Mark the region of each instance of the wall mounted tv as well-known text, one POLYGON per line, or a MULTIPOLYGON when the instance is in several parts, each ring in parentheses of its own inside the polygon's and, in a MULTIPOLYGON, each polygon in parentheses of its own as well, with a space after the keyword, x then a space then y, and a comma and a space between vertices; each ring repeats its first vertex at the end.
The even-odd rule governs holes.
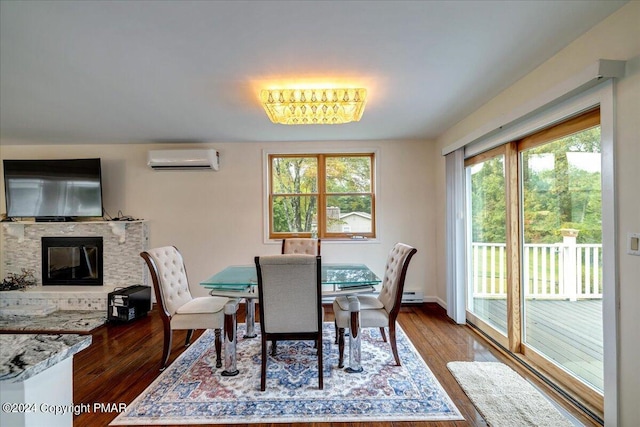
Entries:
POLYGON ((35 217, 36 221, 66 221, 86 217, 103 217, 101 171, 101 163, 99 158, 85 159, 23 160, 3 160, 4 177, 7 217, 14 218, 35 217))

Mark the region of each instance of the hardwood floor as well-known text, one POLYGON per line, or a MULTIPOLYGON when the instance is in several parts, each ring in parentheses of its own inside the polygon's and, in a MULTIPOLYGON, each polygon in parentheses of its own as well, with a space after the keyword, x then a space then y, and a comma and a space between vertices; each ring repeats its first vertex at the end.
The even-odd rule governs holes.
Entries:
MULTIPOLYGON (((107 426, 118 413, 94 411, 94 403, 113 404, 130 404, 160 373, 158 369, 162 350, 163 333, 161 320, 156 310, 152 310, 147 317, 128 324, 107 325, 94 330, 92 345, 74 357, 74 401, 75 405, 88 404, 91 410, 74 416, 74 427, 107 426)), ((453 323, 446 315, 444 310, 436 304, 403 306, 398 320, 401 326, 463 415, 466 421, 421 423, 413 422, 382 422, 369 424, 378 427, 405 427, 421 425, 441 427, 486 426, 485 422, 445 366, 450 361, 502 361, 516 370, 557 401, 564 411, 573 415, 579 423, 589 426, 599 426, 590 419, 571 407, 545 385, 497 352, 469 327, 453 323)), ((186 332, 176 331, 169 364, 183 351, 186 332)), ((362 423, 314 423, 308 425, 339 426, 362 426, 362 423)), ((283 427, 287 424, 251 424, 252 427, 273 426, 283 427)), ((326 306, 326 321, 332 321, 331 306, 326 306)), ((239 323, 244 321, 244 312, 240 311, 238 318, 239 323)), ((199 337, 203 331, 195 331, 193 341, 199 337)))

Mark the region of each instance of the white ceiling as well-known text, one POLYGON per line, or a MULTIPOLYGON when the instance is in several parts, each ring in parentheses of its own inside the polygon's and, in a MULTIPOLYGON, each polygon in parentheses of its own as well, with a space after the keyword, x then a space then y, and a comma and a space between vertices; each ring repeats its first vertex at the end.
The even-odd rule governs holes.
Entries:
POLYGON ((9 139, 81 143, 109 142, 200 141, 212 142, 405 139, 433 139, 532 70, 625 3, 621 1, 500 1, 21 1, 0 1, 0 136, 9 139), (362 121, 343 125, 288 126, 272 124, 257 101, 260 88, 284 82, 307 83, 330 80, 368 88, 369 96, 362 121))

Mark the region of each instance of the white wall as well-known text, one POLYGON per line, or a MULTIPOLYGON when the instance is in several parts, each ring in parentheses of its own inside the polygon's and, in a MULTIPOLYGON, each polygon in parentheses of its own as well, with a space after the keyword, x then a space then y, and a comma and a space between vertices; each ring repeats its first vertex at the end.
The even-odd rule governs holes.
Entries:
MULTIPOLYGON (((435 217, 432 206, 435 156, 433 150, 434 144, 421 141, 282 143, 225 143, 203 144, 219 150, 221 158, 220 171, 153 171, 146 166, 146 156, 149 149, 185 147, 176 145, 128 144, 86 145, 32 145, 25 141, 2 140, 0 158, 65 158, 100 157, 102 161, 105 210, 114 218, 120 210, 126 215, 149 220, 150 246, 176 245, 184 255, 193 293, 199 295, 206 294, 197 283, 230 264, 251 264, 255 255, 280 252, 280 242, 264 244, 263 197, 263 150, 296 151, 305 150, 309 152, 332 150, 378 150, 378 179, 377 210, 379 221, 377 242, 323 242, 322 255, 325 262, 366 262, 379 276, 383 272, 387 253, 395 242, 401 241, 418 248, 407 277, 406 288, 414 290, 423 290, 427 296, 436 296, 436 291, 432 273, 435 269, 435 217)), ((2 187, 2 212, 6 211, 2 187)))
MULTIPOLYGON (((637 331, 640 320, 640 257, 626 255, 626 233, 640 231, 640 3, 634 0, 586 33, 545 63, 442 135, 437 141, 438 149, 442 149, 498 118, 506 116, 514 108, 523 105, 543 92, 577 74, 599 59, 627 60, 626 76, 617 83, 615 108, 617 132, 616 144, 616 169, 618 212, 617 219, 619 260, 618 267, 620 305, 619 316, 619 426, 636 426, 640 417, 640 356, 640 336, 637 331)), ((443 157, 436 164, 437 195, 438 205, 437 220, 440 230, 444 230, 445 178, 443 157)), ((437 290, 439 297, 445 299, 444 231, 438 231, 437 290)))

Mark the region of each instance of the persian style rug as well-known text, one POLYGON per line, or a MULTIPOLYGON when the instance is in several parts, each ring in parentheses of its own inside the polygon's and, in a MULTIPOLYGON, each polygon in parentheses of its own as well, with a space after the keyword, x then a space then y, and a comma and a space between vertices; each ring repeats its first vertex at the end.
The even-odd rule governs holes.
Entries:
MULTIPOLYGON (((215 369, 214 331, 207 331, 181 355, 109 425, 170 424, 216 424, 322 422, 415 421, 463 420, 460 413, 402 330, 398 327, 397 342, 403 365, 395 366, 388 343, 383 342, 378 329, 366 329, 362 331, 361 363, 364 368, 363 373, 348 373, 338 367, 338 349, 334 342, 334 327, 332 323, 324 323, 324 390, 318 390, 317 357, 311 341, 278 341, 277 356, 269 356, 266 391, 260 392, 261 343, 259 337, 251 339, 238 338, 237 351, 239 375, 234 377, 221 376, 222 368, 215 369)), ((244 333, 244 324, 240 324, 237 336, 242 337, 244 333)), ((345 366, 348 359, 348 341, 345 346, 345 366)))
POLYGON ((575 425, 562 415, 554 405, 531 384, 509 367, 499 362, 450 362, 446 365, 470 399, 489 425, 493 427, 511 427, 515 426, 524 427, 570 427, 575 425))

